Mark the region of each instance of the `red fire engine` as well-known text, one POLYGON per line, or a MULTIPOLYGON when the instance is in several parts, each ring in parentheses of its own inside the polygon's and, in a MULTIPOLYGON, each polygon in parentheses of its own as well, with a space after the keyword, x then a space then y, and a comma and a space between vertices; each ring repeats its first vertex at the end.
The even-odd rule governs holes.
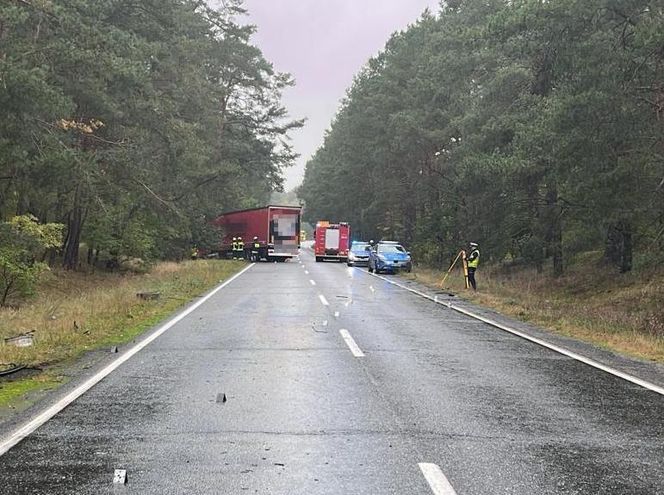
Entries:
POLYGON ((348 223, 343 222, 336 224, 332 224, 327 221, 319 221, 316 225, 314 236, 314 248, 315 258, 317 262, 327 259, 335 259, 343 262, 347 261, 350 242, 350 228, 348 223))

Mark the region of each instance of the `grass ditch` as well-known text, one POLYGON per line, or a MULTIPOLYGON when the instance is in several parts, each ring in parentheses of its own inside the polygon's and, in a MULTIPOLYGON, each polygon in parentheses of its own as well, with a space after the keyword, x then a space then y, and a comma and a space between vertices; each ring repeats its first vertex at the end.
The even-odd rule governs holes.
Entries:
POLYGON ((201 260, 178 263, 164 262, 157 265, 147 274, 96 273, 92 274, 62 271, 53 272, 40 285, 37 297, 18 308, 0 308, 0 369, 12 363, 26 365, 38 373, 19 373, 0 378, 0 408, 23 408, 29 404, 29 395, 56 387, 65 381, 60 367, 73 362, 87 351, 129 342, 188 302, 239 271, 245 265, 241 262, 214 260, 201 260), (32 331, 35 344, 26 348, 4 344, 4 339, 32 331), (159 292, 160 298, 153 300, 144 300, 137 297, 137 292, 159 292))
MULTIPOLYGON (((579 339, 610 350, 641 359, 664 363, 664 270, 621 274, 602 264, 597 255, 586 257, 567 267, 566 273, 558 278, 524 267, 480 266, 476 276, 479 291, 475 292, 465 290, 462 273, 457 269, 448 277, 445 286, 470 301, 496 310, 504 314, 542 327, 559 334, 579 339)), ((411 273, 404 276, 432 287, 439 287, 446 271, 419 267, 411 273)))

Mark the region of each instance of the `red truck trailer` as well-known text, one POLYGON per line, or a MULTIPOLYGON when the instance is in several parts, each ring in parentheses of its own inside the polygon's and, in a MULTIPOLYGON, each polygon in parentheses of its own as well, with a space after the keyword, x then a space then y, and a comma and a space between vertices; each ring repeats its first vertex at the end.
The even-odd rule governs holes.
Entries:
POLYGON ((327 259, 335 259, 343 262, 347 261, 350 244, 350 229, 349 224, 344 222, 336 224, 332 224, 326 220, 317 222, 314 234, 314 248, 315 258, 317 262, 327 259))
POLYGON ((229 257, 232 253, 232 238, 241 236, 245 247, 245 252, 250 251, 253 243, 253 238, 257 237, 260 246, 259 251, 259 259, 264 259, 270 261, 283 261, 298 255, 300 244, 301 207, 289 206, 271 206, 224 213, 214 220, 213 224, 223 229, 223 236, 219 249, 221 257, 229 257))

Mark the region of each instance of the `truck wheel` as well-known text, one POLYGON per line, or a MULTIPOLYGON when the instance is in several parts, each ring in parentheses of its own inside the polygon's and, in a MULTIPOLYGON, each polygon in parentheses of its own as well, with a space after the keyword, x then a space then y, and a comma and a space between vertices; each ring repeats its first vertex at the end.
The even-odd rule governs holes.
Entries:
POLYGON ((316 262, 320 262, 324 259, 322 257, 318 257, 318 255, 315 259, 316 262))

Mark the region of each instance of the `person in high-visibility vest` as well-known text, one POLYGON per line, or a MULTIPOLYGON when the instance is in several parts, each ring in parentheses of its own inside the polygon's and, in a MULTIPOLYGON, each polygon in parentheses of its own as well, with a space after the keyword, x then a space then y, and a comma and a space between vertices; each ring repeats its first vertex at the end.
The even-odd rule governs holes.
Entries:
POLYGON ((252 241, 251 248, 251 254, 250 258, 252 262, 256 262, 259 261, 260 257, 260 243, 258 239, 259 238, 255 236, 252 241))
POLYGON ((245 259, 244 248, 244 242, 242 238, 243 237, 238 237, 237 245, 237 249, 238 259, 245 259))
POLYGON ((237 259, 237 245, 238 245, 236 236, 235 238, 234 236, 232 239, 232 246, 231 244, 232 250, 232 255, 234 260, 237 259))
POLYGON ((473 290, 477 290, 475 275, 476 270, 479 264, 480 253, 478 248, 478 244, 474 242, 470 242, 470 252, 466 259, 467 263, 468 273, 468 280, 473 289, 473 290))

